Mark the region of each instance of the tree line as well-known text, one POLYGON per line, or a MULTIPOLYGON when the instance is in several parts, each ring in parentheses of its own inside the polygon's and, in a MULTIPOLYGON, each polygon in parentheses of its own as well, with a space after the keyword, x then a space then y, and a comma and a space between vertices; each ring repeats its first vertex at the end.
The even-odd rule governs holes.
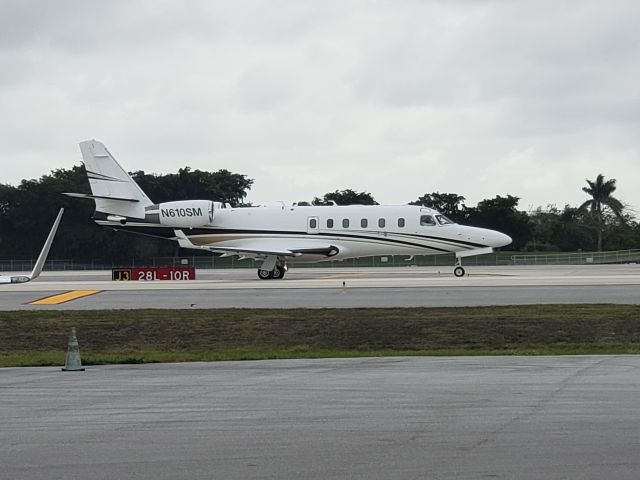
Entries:
MULTIPOLYGON (((98 226, 91 218, 95 209, 94 201, 67 197, 61 194, 67 192, 91 193, 84 167, 75 166, 70 169, 57 169, 37 180, 23 180, 17 187, 0 183, 0 259, 32 259, 38 254, 59 208, 64 206, 65 212, 62 223, 51 251, 50 258, 69 259, 80 262, 124 263, 133 258, 142 259, 179 254, 175 242, 123 232, 116 232, 111 229, 98 226)), ((139 171, 131 173, 132 177, 154 202, 160 203, 174 200, 211 199, 237 206, 242 206, 253 183, 247 176, 223 170, 208 172, 184 167, 174 174, 154 175, 139 171)))
MULTIPOLYGON (((0 259, 31 259, 37 255, 59 208, 65 206, 66 212, 51 254, 51 258, 114 263, 125 262, 133 257, 140 259, 193 253, 180 252, 175 243, 100 227, 91 220, 94 209, 94 201, 66 198, 62 192, 91 192, 83 166, 75 166, 70 169, 58 169, 36 180, 23 180, 17 187, 0 183, 0 259)), ((486 199, 473 206, 466 205, 464 196, 453 193, 429 192, 408 203, 434 208, 459 223, 499 230, 511 236, 514 243, 505 249, 520 251, 586 251, 640 248, 640 226, 627 207, 613 195, 617 181, 598 175, 595 181, 587 180, 585 203, 575 207, 568 205, 561 209, 554 206, 541 207, 531 212, 519 210, 519 197, 508 195, 486 199)), ((223 170, 208 172, 184 167, 174 174, 158 175, 137 171, 130 174, 153 201, 159 203, 172 200, 209 199, 228 203, 235 207, 250 206, 244 202, 254 181, 245 175, 223 170)), ((373 205, 378 203, 370 193, 344 189, 317 196, 310 203, 298 201, 298 205, 347 205, 352 204, 373 205)))

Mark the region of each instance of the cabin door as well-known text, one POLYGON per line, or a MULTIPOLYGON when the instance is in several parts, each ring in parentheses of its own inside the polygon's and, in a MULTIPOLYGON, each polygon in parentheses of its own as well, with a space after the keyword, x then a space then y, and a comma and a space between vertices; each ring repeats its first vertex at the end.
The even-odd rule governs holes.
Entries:
POLYGON ((314 234, 318 234, 319 232, 319 218, 314 216, 315 217, 308 217, 307 222, 307 233, 314 234))

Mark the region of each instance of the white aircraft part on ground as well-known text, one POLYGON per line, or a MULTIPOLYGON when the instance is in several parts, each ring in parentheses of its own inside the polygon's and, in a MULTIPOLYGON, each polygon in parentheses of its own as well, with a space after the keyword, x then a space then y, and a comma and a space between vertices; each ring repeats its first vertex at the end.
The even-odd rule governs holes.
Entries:
POLYGON ((42 250, 35 264, 32 272, 28 275, 0 276, 0 284, 10 284, 25 283, 35 279, 40 275, 45 263, 50 249, 53 242, 64 211, 62 207, 58 214, 42 250))

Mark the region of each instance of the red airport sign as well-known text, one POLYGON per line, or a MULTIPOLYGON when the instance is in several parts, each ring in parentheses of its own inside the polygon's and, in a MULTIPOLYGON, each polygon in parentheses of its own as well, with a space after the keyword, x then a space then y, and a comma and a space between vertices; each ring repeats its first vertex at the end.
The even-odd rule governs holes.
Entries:
POLYGON ((179 281, 196 280, 195 267, 136 267, 134 268, 120 268, 112 269, 112 281, 147 281, 166 280, 179 281))

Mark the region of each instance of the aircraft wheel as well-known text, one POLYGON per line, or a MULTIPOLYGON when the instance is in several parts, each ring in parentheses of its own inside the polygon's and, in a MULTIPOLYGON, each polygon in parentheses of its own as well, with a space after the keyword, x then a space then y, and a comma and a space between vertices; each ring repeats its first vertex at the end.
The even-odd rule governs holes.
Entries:
POLYGON ((258 276, 261 280, 265 280, 273 278, 273 272, 268 270, 258 269, 258 276))
POLYGON ((465 275, 465 271, 463 267, 461 267, 459 266, 455 268, 453 272, 455 277, 462 277, 465 275))
POLYGON ((277 265, 276 266, 272 272, 272 278, 275 279, 281 279, 284 277, 285 271, 284 267, 277 265))

